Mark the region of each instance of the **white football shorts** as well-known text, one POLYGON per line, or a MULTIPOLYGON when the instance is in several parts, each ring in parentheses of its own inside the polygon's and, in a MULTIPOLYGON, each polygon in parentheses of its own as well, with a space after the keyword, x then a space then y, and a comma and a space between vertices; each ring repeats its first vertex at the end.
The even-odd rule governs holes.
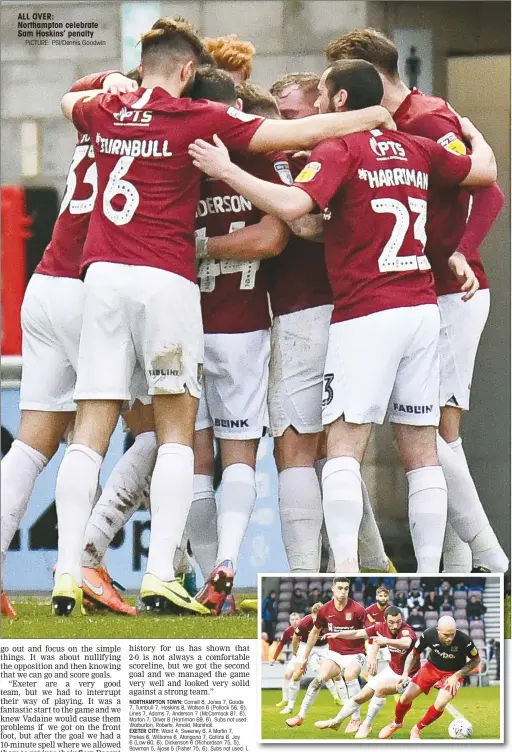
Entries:
POLYGON ((375 691, 385 686, 396 684, 402 676, 398 674, 388 665, 380 671, 374 676, 368 678, 368 686, 375 691))
POLYGON ((343 670, 354 664, 358 664, 363 673, 366 669, 366 656, 364 653, 350 654, 343 655, 328 648, 326 658, 333 661, 343 670))
POLYGON ((140 397, 183 393, 187 390, 192 396, 199 398, 201 389, 200 384, 203 355, 203 337, 199 290, 196 284, 171 272, 151 267, 102 262, 95 262, 89 268, 84 282, 85 298, 82 333, 80 342, 75 399, 106 399, 127 401, 140 397), (144 370, 147 388, 144 395, 135 394, 131 384, 138 364, 144 370))
POLYGON ((267 402, 269 362, 270 354, 270 330, 259 330, 246 333, 216 334, 208 333, 204 335, 204 354, 203 387, 196 420, 196 431, 213 427, 214 435, 220 439, 244 440, 261 438, 268 423, 267 402))
POLYGON ((335 323, 330 326, 328 348, 324 376, 323 422, 325 426, 343 416, 345 421, 356 424, 376 423, 381 425, 387 417, 390 422, 421 426, 439 426, 439 369, 438 346, 440 317, 438 306, 431 304, 418 306, 397 308, 377 312, 366 316, 335 323))
POLYGON ((54 412, 75 411, 76 407, 73 397, 75 387, 84 298, 84 285, 80 280, 63 277, 54 277, 35 273, 32 276, 27 286, 21 310, 22 342, 22 371, 20 393, 20 409, 54 412))
POLYGON ((462 295, 458 293, 440 296, 438 300, 441 322, 439 345, 440 371, 440 405, 456 407, 468 410, 470 402, 470 391, 477 351, 482 333, 487 320, 490 308, 490 290, 484 289, 477 291, 473 298, 466 302, 462 301, 462 295))
POLYGON ((332 306, 324 305, 276 317, 273 322, 269 388, 269 400, 270 434, 275 437, 281 436, 291 425, 299 434, 311 434, 323 431, 321 410, 323 375, 326 357, 332 306))
MULTIPOLYGON (((311 650, 308 661, 308 665, 314 670, 319 669, 320 662, 328 657, 329 648, 327 644, 319 646, 315 645, 311 650)), ((297 664, 303 661, 307 643, 300 641, 296 656, 297 664)))

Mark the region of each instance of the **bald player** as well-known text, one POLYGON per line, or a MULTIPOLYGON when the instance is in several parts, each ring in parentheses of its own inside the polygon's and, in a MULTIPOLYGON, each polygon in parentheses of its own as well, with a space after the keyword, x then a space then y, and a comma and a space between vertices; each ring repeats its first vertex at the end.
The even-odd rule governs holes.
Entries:
POLYGON ((462 684, 464 677, 472 673, 479 666, 480 658, 478 650, 469 636, 465 633, 457 629, 455 621, 452 616, 442 616, 439 620, 436 628, 427 629, 416 642, 413 649, 408 656, 403 667, 403 674, 397 686, 407 688, 397 703, 394 721, 381 730, 379 738, 388 738, 403 726, 403 719, 410 709, 414 700, 422 693, 428 695, 432 687, 439 690, 436 700, 428 709, 421 719, 411 730, 410 738, 416 740, 420 739, 420 734, 423 729, 440 718, 449 702, 455 697, 462 684), (428 647, 430 651, 426 662, 415 676, 409 681, 409 673, 413 663, 428 647))

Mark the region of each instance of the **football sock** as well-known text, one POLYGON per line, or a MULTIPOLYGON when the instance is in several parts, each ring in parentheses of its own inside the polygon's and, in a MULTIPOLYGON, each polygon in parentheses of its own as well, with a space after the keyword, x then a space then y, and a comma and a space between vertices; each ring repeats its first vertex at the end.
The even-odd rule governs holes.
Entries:
POLYGON ((86 528, 82 561, 82 567, 99 567, 108 547, 117 533, 133 515, 141 505, 144 495, 149 496, 149 485, 157 454, 155 432, 144 432, 136 437, 133 445, 122 456, 113 469, 99 499, 93 509, 86 528))
POLYGON ((208 578, 215 565, 218 545, 217 532, 217 509, 212 475, 195 474, 193 484, 193 499, 187 520, 186 529, 193 555, 205 580, 208 578))
POLYGON ((406 472, 409 488, 409 522, 416 559, 418 572, 439 572, 446 524, 447 508, 447 497, 446 484, 442 468, 438 466, 428 466, 406 472))
POLYGON ((360 566, 369 569, 380 571, 387 571, 388 567, 388 558, 385 551, 384 546, 375 518, 367 488, 363 480, 362 481, 363 514, 359 534, 359 552, 360 566))
POLYGON ((278 477, 279 491, 279 509, 280 513, 282 537, 291 572, 303 572, 318 573, 320 565, 321 541, 320 535, 323 517, 321 491, 315 469, 306 467, 293 467, 280 472, 278 477))
POLYGON ((361 481, 360 464, 357 460, 351 457, 338 457, 327 461, 323 470, 323 505, 326 527, 331 547, 334 555, 335 571, 340 573, 345 572, 359 572, 358 553, 358 538, 360 525, 363 513, 363 505, 361 481))
POLYGON ((420 730, 431 724, 439 718, 441 717, 444 711, 442 710, 437 710, 434 706, 430 706, 420 721, 416 724, 418 729, 420 730))
POLYGON ((356 710, 357 712, 358 707, 357 703, 352 699, 345 701, 344 702, 343 706, 337 714, 334 719, 337 722, 342 721, 352 715, 356 710))
POLYGON ((373 695, 370 702, 365 720, 368 724, 372 724, 373 721, 382 709, 386 701, 386 697, 379 698, 373 695))
POLYGON ((508 560, 490 524, 469 471, 466 460, 460 456, 463 450, 461 443, 454 448, 449 445, 438 435, 437 440, 437 449, 439 458, 446 480, 448 492, 448 520, 462 541, 469 543, 472 553, 473 567, 486 566, 494 572, 505 572, 508 568, 508 560))
POLYGON ((147 566, 147 571, 166 583, 174 579, 174 555, 181 542, 193 496, 193 451, 189 446, 175 443, 166 443, 159 447, 150 489, 151 523, 151 535, 147 566))
POLYGON ((38 451, 19 440, 14 440, 9 450, 1 461, 1 472, 0 476, 1 484, 1 552, 4 557, 27 509, 37 477, 48 463, 48 458, 38 451))
POLYGON ((290 680, 283 678, 282 685, 282 700, 284 701, 288 701, 288 692, 290 680))
POLYGON ((101 455, 87 446, 79 444, 71 444, 66 451, 59 470, 56 483, 56 506, 58 525, 58 558, 55 575, 56 578, 62 574, 70 574, 78 585, 82 583, 81 570, 81 561, 85 531, 97 489, 99 473, 103 459, 101 455))
POLYGON ((309 685, 303 700, 298 714, 301 718, 305 718, 309 709, 313 703, 317 696, 319 691, 325 684, 321 678, 317 676, 313 679, 309 685))
POLYGON ((235 571, 239 552, 254 508, 257 494, 255 472, 249 465, 242 463, 237 463, 229 466, 224 470, 217 500, 217 510, 218 550, 216 563, 228 560, 232 561, 235 571))
POLYGON ((289 683, 288 694, 288 705, 292 707, 294 706, 296 699, 298 693, 300 688, 300 679, 298 680, 291 679, 289 683))
POLYGON ((471 572, 472 568, 472 553, 469 544, 461 540, 454 530, 450 522, 447 522, 443 547, 443 572, 471 572))
POLYGON ((398 701, 395 708, 395 715, 394 722, 397 724, 402 724, 405 716, 408 713, 412 706, 412 703, 404 704, 398 701))
POLYGON ((346 685, 343 679, 339 680, 335 680, 335 684, 337 691, 338 695, 342 701, 344 705, 348 702, 348 694, 347 690, 346 685))
MULTIPOLYGON (((346 681, 347 688, 349 700, 352 700, 360 691, 360 686, 357 678, 350 681, 346 681)), ((360 720, 361 710, 360 705, 356 703, 356 706, 351 716, 353 720, 360 720)))
POLYGON ((338 696, 335 684, 333 680, 331 679, 330 679, 326 681, 325 685, 335 700, 338 699, 338 696))
POLYGON ((183 575, 191 572, 193 568, 187 550, 188 538, 186 526, 179 545, 175 552, 173 565, 175 574, 183 575))

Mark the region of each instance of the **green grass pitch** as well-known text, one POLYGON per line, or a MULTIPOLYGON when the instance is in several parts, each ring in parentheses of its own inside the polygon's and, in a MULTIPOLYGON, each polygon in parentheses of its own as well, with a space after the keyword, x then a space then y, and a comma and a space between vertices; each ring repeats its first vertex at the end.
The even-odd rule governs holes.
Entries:
MULTIPOLYGON (((350 719, 343 723, 339 731, 328 730, 323 731, 316 728, 313 722, 335 716, 338 709, 334 704, 328 690, 323 689, 312 706, 306 720, 300 727, 288 728, 285 721, 288 716, 279 715, 281 709, 274 707, 282 698, 281 690, 262 690, 262 738, 268 740, 303 740, 318 739, 334 741, 352 741, 353 735, 345 735, 344 730, 350 719)), ((499 739, 500 723, 500 687, 470 687, 461 689, 452 704, 473 726, 473 739, 499 739)), ((428 698, 423 694, 415 701, 411 710, 406 717, 404 728, 394 734, 393 739, 409 739, 410 729, 420 719, 427 708, 432 704, 437 692, 432 690, 428 698)), ((453 717, 446 711, 441 718, 422 732, 421 739, 449 739, 448 727, 453 717)), ((385 706, 375 721, 372 733, 368 740, 375 741, 381 728, 391 722, 394 716, 395 697, 388 697, 385 706)), ((299 709, 305 691, 301 690, 294 708, 299 709)), ((363 705, 361 717, 365 717, 367 705, 363 705)))
MULTIPOLYGON (((136 617, 128 617, 105 611, 89 613, 81 617, 55 617, 50 611, 50 597, 20 595, 10 594, 10 598, 17 613, 16 619, 1 618, 1 638, 6 639, 121 639, 220 639, 257 638, 257 613, 253 612, 221 617, 141 614, 136 617)), ((240 597, 240 602, 246 598, 256 598, 254 594, 242 593, 240 597)), ((133 605, 136 601, 134 596, 125 599, 133 605)))

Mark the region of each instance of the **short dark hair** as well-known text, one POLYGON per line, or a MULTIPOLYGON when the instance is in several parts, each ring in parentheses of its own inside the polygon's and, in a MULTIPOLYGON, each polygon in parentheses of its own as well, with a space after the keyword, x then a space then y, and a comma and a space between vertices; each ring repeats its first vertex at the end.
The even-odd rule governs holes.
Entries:
POLYGON ((386 584, 382 584, 378 586, 375 593, 384 592, 389 595, 390 591, 390 589, 386 584))
POLYGON ((156 21, 151 30, 141 36, 141 61, 147 67, 155 68, 164 67, 162 61, 164 60, 167 67, 172 68, 177 62, 187 59, 193 59, 199 66, 204 50, 202 42, 195 28, 187 21, 181 19, 161 18, 156 21))
POLYGON ((392 606, 387 607, 384 612, 384 617, 386 618, 389 616, 399 616, 397 615, 403 616, 402 610, 396 606, 392 605, 392 606))
POLYGON ((364 60, 371 63, 392 78, 396 78, 398 74, 398 52, 395 44, 381 32, 371 28, 353 30, 343 35, 329 44, 326 49, 327 61, 331 63, 345 59, 353 59, 364 60))
POLYGON ((345 582, 349 584, 350 587, 351 583, 350 579, 345 576, 337 576, 333 578, 332 584, 333 586, 339 582, 345 582))
POLYGON ((363 60, 344 60, 335 63, 331 66, 325 81, 326 85, 331 97, 341 90, 347 90, 346 108, 350 110, 357 110, 380 104, 383 94, 383 85, 380 77, 374 65, 363 60))
POLYGON ((258 85, 247 81, 236 86, 236 93, 243 103, 243 111, 249 114, 256 114, 266 117, 275 118, 279 118, 279 110, 276 101, 269 91, 258 85))
POLYGON ((137 82, 136 83, 140 86, 142 82, 142 78, 140 74, 139 68, 134 68, 125 74, 127 78, 128 78, 137 82))
POLYGON ((273 83, 270 89, 270 93, 275 97, 280 96, 284 90, 292 86, 298 86, 305 96, 309 97, 315 101, 318 95, 318 85, 320 78, 317 74, 313 73, 294 72, 282 75, 273 83))
POLYGON ((193 85, 190 90, 190 97, 195 100, 200 99, 204 99, 227 104, 234 104, 236 101, 236 94, 235 85, 229 74, 222 70, 208 66, 204 66, 197 69, 193 85))

